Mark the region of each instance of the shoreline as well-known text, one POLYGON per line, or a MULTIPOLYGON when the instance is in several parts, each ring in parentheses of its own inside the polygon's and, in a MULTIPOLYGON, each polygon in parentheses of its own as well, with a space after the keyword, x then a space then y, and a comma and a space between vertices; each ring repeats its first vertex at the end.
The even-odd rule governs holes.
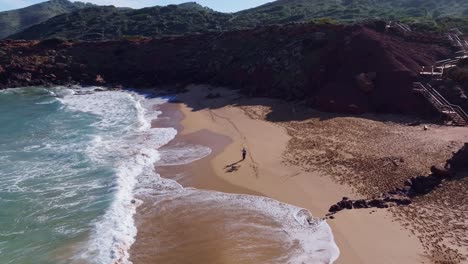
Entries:
MULTIPOLYGON (((255 120, 246 115, 245 110, 230 106, 220 107, 224 103, 218 102, 214 99, 203 110, 194 111, 185 105, 182 105, 182 111, 186 117, 181 124, 186 128, 182 134, 189 134, 202 128, 208 128, 217 133, 229 135, 233 141, 222 154, 213 158, 212 163, 217 176, 234 185, 255 190, 268 197, 309 210, 316 217, 323 217, 328 211, 329 207, 344 196, 352 198, 357 194, 348 186, 335 183, 329 175, 317 172, 305 172, 302 168, 284 163, 283 152, 287 150, 287 144, 291 138, 284 127, 262 120, 255 120), (220 165, 225 164, 235 156, 240 154, 240 150, 243 144, 247 145, 251 161, 250 167, 246 171, 238 170, 242 177, 231 177, 222 170, 220 165)), ((375 263, 375 260, 403 263, 411 263, 424 260, 413 255, 423 255, 423 249, 418 240, 408 230, 404 230, 403 226, 392 221, 390 213, 382 211, 370 214, 371 209, 356 211, 350 211, 326 222, 331 226, 337 244, 341 252, 340 257, 335 263, 375 263), (376 247, 375 241, 382 237, 388 237, 376 247), (388 248, 394 249, 389 255, 388 248), (399 245, 395 245, 394 241, 400 241, 399 245)), ((204 88, 197 87, 194 91, 179 96, 180 101, 192 106, 197 106, 207 92, 204 88)), ((223 90, 222 98, 236 102, 238 98, 235 92, 223 90)))
MULTIPOLYGON (((208 146, 214 150, 209 156, 186 165, 155 168, 162 178, 174 179, 172 175, 177 175, 183 173, 190 174, 192 180, 179 182, 182 186, 230 193, 251 194, 259 196, 271 197, 275 200, 307 209, 316 217, 325 216, 330 205, 341 199, 344 194, 349 197, 353 197, 353 190, 346 186, 337 184, 328 176, 321 173, 304 172, 300 167, 284 164, 282 154, 286 149, 290 137, 284 128, 273 123, 252 119, 237 107, 220 107, 214 99, 207 109, 199 104, 201 96, 205 96, 207 91, 200 88, 178 96, 178 102, 163 106, 168 113, 177 113, 157 121, 152 125, 163 126, 168 125, 163 119, 168 119, 179 131, 174 141, 163 147, 168 147, 181 141, 208 146), (249 152, 246 166, 241 166, 228 174, 225 169, 227 164, 232 164, 239 159, 241 146, 246 146, 249 152), (255 127, 247 136, 243 131, 255 127), (270 138, 263 138, 267 134, 270 138), (271 139, 275 143, 270 145, 271 139)), ((421 262, 426 259, 423 248, 415 236, 400 224, 393 221, 388 210, 370 210, 364 210, 343 212, 335 219, 326 221, 330 226, 341 253, 339 259, 334 263, 375 263, 376 258, 383 263, 410 263, 421 262), (381 238, 378 245, 374 242, 381 238)), ((139 244, 139 236, 149 236, 144 230, 145 216, 148 207, 137 209, 136 221, 139 231, 136 244, 131 250, 131 259, 140 263, 148 263, 135 256, 140 255, 149 250, 149 245, 139 244)), ((230 91, 223 91, 223 97, 234 98, 238 95, 230 91)))

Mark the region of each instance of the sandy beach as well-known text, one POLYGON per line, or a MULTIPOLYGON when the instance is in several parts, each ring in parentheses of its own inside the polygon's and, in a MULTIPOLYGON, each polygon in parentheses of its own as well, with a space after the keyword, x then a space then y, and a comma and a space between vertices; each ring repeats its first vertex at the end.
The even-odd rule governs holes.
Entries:
MULTIPOLYGON (((174 166, 156 166, 156 170, 162 177, 176 180, 184 187, 238 194, 246 194, 269 197, 282 202, 307 209, 317 218, 325 217, 330 206, 345 197, 356 198, 368 197, 402 184, 406 177, 428 172, 431 165, 444 162, 463 141, 468 141, 467 130, 462 128, 431 127, 430 133, 422 134, 421 128, 401 125, 407 120, 394 120, 401 117, 346 117, 305 111, 303 107, 270 99, 251 99, 243 98, 233 91, 196 86, 177 96, 177 102, 164 105, 160 110, 165 114, 152 125, 161 127, 170 126, 178 128, 179 133, 175 140, 163 148, 170 148, 180 144, 196 144, 211 147, 212 153, 207 157, 186 165, 174 166), (397 168, 387 168, 385 157, 397 157, 406 162, 397 168), (248 150, 247 160, 241 161, 241 150, 244 146, 248 150), (220 98, 206 99, 209 93, 220 93, 220 98), (371 167, 372 162, 377 163, 379 156, 382 163, 371 167), (417 152, 427 154, 414 157, 417 152)), ((236 248, 237 239, 229 240, 223 239, 223 219, 231 216, 229 211, 210 210, 210 217, 197 209, 190 196, 175 201, 164 203, 147 201, 137 210, 136 223, 139 231, 131 253, 133 263, 153 263, 160 261, 167 263, 268 263, 291 250, 278 244, 266 234, 261 241, 249 241, 257 245, 251 252, 258 252, 257 257, 242 257, 246 252, 236 248), (168 248, 164 246, 171 243, 177 247, 168 248)), ((408 223, 409 219, 404 211, 409 209, 390 208, 386 209, 366 209, 343 211, 328 221, 340 251, 340 256, 336 263, 431 263, 435 255, 433 245, 423 238, 429 234, 408 223)), ((260 217, 250 220, 265 224, 267 220, 260 217)), ((249 226, 241 226, 239 230, 248 231, 249 226)), ((452 241, 444 241, 444 245, 450 245, 452 241)), ((205 204, 204 208, 210 208, 211 204, 205 204)))

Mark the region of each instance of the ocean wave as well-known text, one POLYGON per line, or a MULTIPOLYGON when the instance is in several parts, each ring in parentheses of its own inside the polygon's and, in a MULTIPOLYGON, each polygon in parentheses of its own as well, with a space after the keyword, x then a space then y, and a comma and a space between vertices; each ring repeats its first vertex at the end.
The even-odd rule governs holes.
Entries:
POLYGON ((34 95, 51 95, 51 90, 47 88, 41 87, 28 87, 26 88, 9 88, 1 90, 0 89, 0 94, 15 94, 34 95))
POLYGON ((57 101, 53 99, 54 100, 50 100, 42 102, 34 103, 37 105, 46 105, 56 103, 57 101))
MULTIPOLYGON (((186 240, 168 237, 172 234, 164 234, 165 226, 160 227, 153 232, 163 232, 161 240, 157 237, 144 242, 155 241, 155 245, 165 240, 166 244, 160 244, 161 249, 154 249, 154 254, 165 254, 173 248, 182 247, 187 244, 195 241, 203 243, 205 239, 214 240, 221 244, 237 245, 235 249, 220 246, 221 254, 237 255, 239 263, 249 263, 260 258, 266 263, 286 263, 290 264, 305 263, 324 264, 333 263, 339 257, 339 250, 336 244, 330 227, 324 219, 314 218, 308 210, 288 204, 266 197, 241 194, 233 194, 197 189, 187 188, 180 191, 154 197, 151 208, 145 208, 147 215, 151 215, 148 211, 153 209, 155 215, 164 214, 163 220, 192 226, 179 227, 186 228, 189 236, 186 240), (208 223, 211 231, 208 235, 190 231, 199 225, 203 226, 208 223), (272 249, 285 251, 275 256, 270 254, 272 249), (259 240, 263 243, 251 243, 259 240), (192 239, 192 235, 198 237, 192 239)), ((180 252, 183 256, 183 248, 180 252)), ((169 230, 172 230, 169 223, 169 230)))
POLYGON ((299 242, 300 248, 290 253, 286 262, 289 263, 332 263, 339 257, 339 250, 334 241, 333 235, 329 226, 324 220, 314 218, 308 210, 284 203, 278 201, 271 198, 247 195, 219 193, 214 192, 200 199, 209 199, 219 204, 227 204, 232 207, 246 208, 266 215, 276 222, 281 224, 282 230, 288 234, 290 245, 299 242))
POLYGON ((66 110, 74 112, 83 112, 97 116, 99 121, 94 123, 96 132, 86 149, 89 158, 96 164, 109 163, 115 167, 114 197, 110 206, 102 218, 96 223, 87 248, 83 250, 75 257, 75 261, 87 260, 93 263, 130 263, 128 250, 133 243, 137 232, 133 219, 138 203, 134 196, 138 180, 159 177, 154 171, 153 164, 161 158, 157 149, 166 144, 176 136, 177 132, 174 128, 151 128, 151 118, 157 118, 157 113, 151 112, 149 108, 155 105, 164 103, 166 101, 159 98, 147 99, 142 95, 131 92, 103 91, 95 93, 91 92, 71 95, 58 99, 66 106, 66 110))

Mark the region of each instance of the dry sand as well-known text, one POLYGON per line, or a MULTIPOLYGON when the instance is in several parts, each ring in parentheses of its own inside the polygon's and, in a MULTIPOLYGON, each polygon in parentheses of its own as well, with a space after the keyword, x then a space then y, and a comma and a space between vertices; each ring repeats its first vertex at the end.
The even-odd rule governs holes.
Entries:
MULTIPOLYGON (((315 217, 324 217, 330 206, 345 196, 352 198, 369 197, 401 185, 407 177, 427 173, 430 165, 441 163, 464 141, 468 142, 467 129, 461 128, 432 127, 426 134, 421 128, 399 125, 403 120, 397 120, 393 117, 382 117, 367 116, 363 118, 339 116, 307 111, 302 107, 267 99, 252 99, 242 98, 232 91, 217 89, 215 93, 221 93, 221 98, 205 99, 206 95, 213 92, 207 87, 192 87, 189 92, 178 96, 180 103, 165 107, 178 107, 184 116, 171 116, 168 120, 180 120, 183 127, 174 144, 179 140, 211 147, 214 151, 209 157, 187 165, 156 169, 162 176, 175 179, 185 186, 225 192, 261 195, 310 210, 315 217), (242 147, 248 148, 248 157, 246 161, 240 162, 242 147), (190 174, 190 177, 178 177, 182 174, 190 174)), ((440 255, 433 245, 427 245, 424 231, 408 225, 411 220, 402 208, 372 210, 368 209, 346 211, 327 221, 332 229, 341 254, 336 263, 431 263, 431 257, 440 255)), ((206 257, 198 257, 187 263, 251 263, 235 258, 240 252, 231 251, 221 257, 202 249, 222 247, 215 242, 209 243, 209 238, 198 242, 199 246, 192 248, 189 239, 203 233, 203 228, 186 232, 193 232, 183 246, 190 252, 174 250, 159 259, 152 239, 159 230, 154 223, 167 221, 147 202, 139 210, 137 220, 139 232, 136 243, 131 252, 134 263, 153 263, 157 260, 179 259, 168 263, 186 263, 179 258, 187 255, 194 256, 197 251, 203 252, 206 257)), ((282 252, 282 248, 272 246, 273 251, 263 248, 267 254, 274 255, 282 252)), ((217 220, 211 220, 198 226, 218 225, 217 220)), ((224 245, 220 253, 236 245, 224 245)), ((181 226, 175 224, 169 230, 176 230, 181 226)), ((219 215, 218 220, 226 216, 219 215)), ((265 240, 266 244, 275 244, 265 240)))

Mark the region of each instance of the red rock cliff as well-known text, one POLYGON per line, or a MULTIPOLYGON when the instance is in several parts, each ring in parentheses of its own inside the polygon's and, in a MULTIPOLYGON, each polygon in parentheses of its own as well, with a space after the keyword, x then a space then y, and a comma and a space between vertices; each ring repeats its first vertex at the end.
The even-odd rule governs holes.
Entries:
POLYGON ((0 88, 37 85, 55 85, 75 83, 85 84, 122 85, 126 87, 153 87, 161 85, 182 85, 192 83, 220 85, 239 89, 250 95, 278 97, 289 99, 303 99, 323 110, 343 112, 369 112, 416 113, 422 104, 420 98, 411 92, 411 84, 422 65, 430 65, 436 60, 447 57, 450 51, 435 36, 406 38, 386 33, 379 33, 368 27, 360 25, 346 26, 301 24, 280 27, 276 26, 224 33, 214 33, 157 39, 147 39, 101 42, 68 42, 57 40, 38 42, 0 41, 0 88))

